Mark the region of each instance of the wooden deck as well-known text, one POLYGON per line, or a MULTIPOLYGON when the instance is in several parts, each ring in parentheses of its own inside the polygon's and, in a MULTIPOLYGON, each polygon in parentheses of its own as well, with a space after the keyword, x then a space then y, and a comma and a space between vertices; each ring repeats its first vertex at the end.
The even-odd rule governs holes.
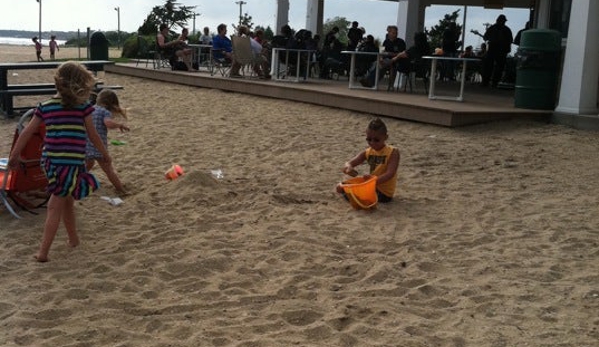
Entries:
MULTIPOLYGON (((155 70, 141 65, 137 67, 134 63, 105 66, 107 72, 205 88, 210 88, 274 98, 290 100, 408 120, 451 127, 467 125, 514 118, 525 118, 549 121, 552 111, 520 109, 514 107, 514 90, 482 88, 477 84, 467 84, 464 93, 464 102, 429 100, 422 81, 418 80, 413 92, 387 92, 387 80, 382 81, 378 91, 348 88, 348 79, 343 77, 338 80, 309 79, 302 83, 260 80, 247 78, 243 79, 234 79, 218 75, 212 76, 206 72, 182 72, 165 69, 155 70)), ((459 88, 459 82, 437 83, 436 95, 457 95, 459 88)))

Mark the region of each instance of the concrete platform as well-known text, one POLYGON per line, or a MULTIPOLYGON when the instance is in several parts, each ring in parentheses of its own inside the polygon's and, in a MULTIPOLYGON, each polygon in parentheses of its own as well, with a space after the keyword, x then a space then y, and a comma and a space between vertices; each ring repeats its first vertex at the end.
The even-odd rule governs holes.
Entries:
MULTIPOLYGON (((207 72, 183 72, 164 69, 155 70, 144 66, 136 67, 134 63, 109 65, 105 67, 106 72, 204 88, 209 88, 273 98, 290 100, 407 120, 452 127, 516 118, 524 118, 550 122, 552 111, 520 109, 514 107, 514 90, 483 88, 477 84, 467 84, 464 93, 464 102, 429 100, 422 81, 417 80, 414 92, 403 92, 387 91, 387 80, 381 81, 378 91, 361 89, 349 89, 347 77, 335 80, 309 79, 303 82, 266 81, 252 78, 234 79, 218 75, 212 76, 207 72)), ((459 82, 436 83, 436 95, 457 95, 459 88, 459 82)))

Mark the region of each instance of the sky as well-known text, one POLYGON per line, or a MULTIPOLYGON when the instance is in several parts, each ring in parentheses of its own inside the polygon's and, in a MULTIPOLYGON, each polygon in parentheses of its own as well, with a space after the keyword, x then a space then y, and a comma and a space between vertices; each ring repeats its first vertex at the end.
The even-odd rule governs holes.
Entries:
MULTIPOLYGON (((118 27, 118 18, 120 12, 120 30, 135 33, 154 6, 162 6, 166 2, 162 0, 42 0, 42 31, 78 31, 85 32, 88 27, 93 31, 116 31, 118 27)), ((355 20, 376 38, 383 38, 387 24, 396 24, 398 8, 397 2, 372 0, 324 0, 324 20, 339 16, 351 21, 355 20)), ((224 23, 229 25, 229 32, 233 32, 230 24, 238 22, 240 8, 236 0, 178 0, 181 5, 196 6, 196 32, 205 26, 211 27, 211 32, 215 32, 217 24, 224 23)), ((520 9, 486 10, 481 7, 468 7, 466 27, 466 44, 477 47, 483 40, 470 33, 471 28, 484 33, 484 23, 494 23, 497 16, 502 13, 508 17, 507 25, 512 29, 514 35, 523 27, 528 18, 528 10, 520 9)), ((39 3, 35 0, 0 0, 0 7, 3 13, 0 29, 39 31, 39 3)), ((247 3, 242 6, 242 13, 248 13, 255 25, 270 26, 274 31, 277 0, 243 0, 247 3)), ((289 25, 297 30, 305 27, 307 0, 290 0, 289 25)), ((461 8, 459 22, 463 20, 464 7, 433 6, 426 9, 425 25, 428 29, 437 23, 445 14, 461 8)), ((193 22, 189 21, 189 30, 193 31, 193 22)))

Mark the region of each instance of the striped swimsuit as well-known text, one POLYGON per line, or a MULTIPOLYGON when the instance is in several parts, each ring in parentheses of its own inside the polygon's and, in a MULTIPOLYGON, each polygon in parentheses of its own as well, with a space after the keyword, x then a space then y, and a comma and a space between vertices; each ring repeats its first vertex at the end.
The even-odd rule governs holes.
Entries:
POLYGON ((42 164, 49 182, 47 190, 51 194, 63 197, 72 196, 77 200, 84 198, 100 187, 96 178, 85 169, 85 152, 87 136, 85 126, 85 117, 89 117, 93 111, 93 106, 88 103, 82 104, 70 109, 64 109, 59 98, 52 98, 38 105, 34 115, 42 119, 46 127, 46 134, 42 156, 42 164))

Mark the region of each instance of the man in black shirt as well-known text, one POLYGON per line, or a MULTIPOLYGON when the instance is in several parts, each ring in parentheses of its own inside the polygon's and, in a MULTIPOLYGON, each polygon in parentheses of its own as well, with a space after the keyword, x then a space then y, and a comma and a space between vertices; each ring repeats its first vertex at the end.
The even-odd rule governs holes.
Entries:
POLYGON ((507 55, 511 50, 511 46, 513 39, 511 29, 505 25, 506 19, 505 15, 502 14, 498 16, 495 24, 489 27, 485 33, 483 38, 488 42, 488 50, 483 62, 482 86, 488 86, 490 81, 493 87, 496 87, 501 79, 506 61, 507 55))
MULTIPOLYGON (((387 27, 387 36, 383 44, 385 54, 379 61, 379 80, 389 69, 395 73, 396 69, 391 69, 396 62, 395 56, 401 52, 406 51, 406 44, 404 40, 398 37, 398 30, 397 26, 391 25, 387 27)), ((373 87, 375 83, 375 76, 376 66, 372 66, 368 73, 360 82, 365 87, 373 87)), ((390 79, 394 79, 396 76, 390 76, 390 79)))

